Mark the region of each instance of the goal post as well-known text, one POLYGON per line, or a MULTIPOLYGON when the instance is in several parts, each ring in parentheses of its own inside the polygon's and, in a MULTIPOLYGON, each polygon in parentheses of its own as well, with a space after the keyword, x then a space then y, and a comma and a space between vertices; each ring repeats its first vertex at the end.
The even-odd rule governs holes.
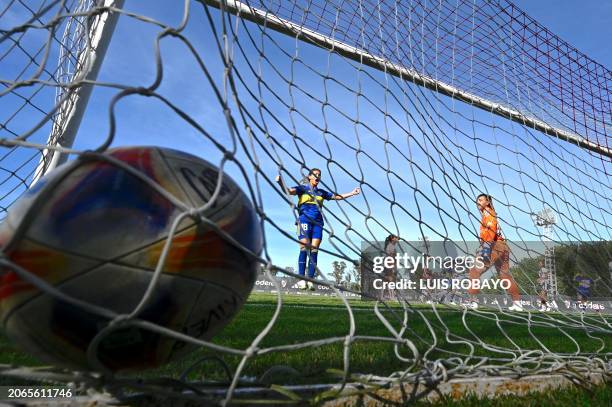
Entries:
MULTIPOLYGON (((0 282, 27 276, 25 287, 37 287, 43 300, 62 300, 60 311, 81 315, 95 308, 105 320, 87 327, 95 339, 86 343, 88 369, 73 372, 57 367, 14 367, 14 354, 0 355, 0 377, 37 382, 74 383, 107 403, 159 400, 159 404, 258 404, 270 402, 301 404, 384 402, 406 404, 457 392, 497 393, 515 387, 538 390, 573 383, 603 383, 612 373, 612 278, 607 267, 612 257, 610 115, 609 70, 570 47, 508 1, 246 0, 123 1, 119 0, 39 1, 38 8, 19 0, 0 7, 0 216, 23 221, 15 240, 26 239, 35 248, 11 258, 9 244, 0 249, 0 282), (183 235, 182 222, 191 218, 220 236, 233 227, 238 237, 200 246, 215 257, 227 242, 258 265, 251 296, 239 311, 234 301, 230 311, 204 293, 212 283, 186 279, 183 286, 204 304, 187 308, 159 286, 181 272, 181 253, 192 250, 192 237, 183 235), (70 187, 37 181, 72 156, 120 166, 107 147, 145 145, 188 152, 209 161, 212 168, 196 175, 185 159, 186 184, 168 168, 143 171, 122 163, 127 177, 103 174, 109 186, 127 179, 133 189, 100 193, 81 206, 71 200, 92 178, 70 187), (84 215, 95 213, 105 239, 126 229, 114 226, 127 217, 152 236, 102 248, 95 230, 86 230, 87 253, 57 252, 52 244, 26 235, 49 205, 36 192, 43 188, 48 197, 61 190, 62 203, 84 215), (151 334, 168 339, 167 353, 198 347, 185 358, 152 371, 114 373, 104 367, 101 350, 151 334), (220 196, 236 190, 252 204, 254 221, 263 229, 263 253, 254 255, 240 242, 241 214, 234 223, 203 215, 204 210, 178 198, 180 188, 192 189, 221 218, 220 196), (77 279, 116 267, 137 271, 146 293, 126 292, 138 306, 118 309, 115 303, 90 304, 77 279), (313 200, 322 217, 320 247, 303 244, 298 202, 292 192, 313 200), (486 273, 464 263, 442 264, 445 258, 487 257, 486 225, 493 213, 482 208, 486 201, 495 212, 494 246, 507 247, 486 273), (47 260, 34 249, 47 248, 59 271, 68 263, 80 276, 46 281, 47 260), (153 214, 142 218, 111 209, 107 220, 99 202, 149 206, 153 214), (171 327, 153 323, 146 316, 167 310, 166 299, 181 312, 171 327), (233 311, 241 313, 210 340, 201 339, 218 318, 230 318, 233 311), (37 204, 12 214, 13 205, 24 193, 37 204), (509 283, 472 292, 470 282, 509 283), (538 282, 541 261, 552 279, 547 286, 538 282), (169 174, 166 188, 150 175, 158 170, 169 174), (553 310, 542 312, 546 286, 553 310), (225 175, 236 181, 237 188, 223 188, 225 175), (157 234, 171 215, 175 221, 164 234, 157 234), (543 230, 546 211, 554 215, 543 230), (314 279, 299 273, 314 270, 314 279)), ((83 232, 71 217, 47 216, 62 233, 83 232)), ((104 273, 98 282, 121 292, 121 278, 106 282, 104 273)), ((31 365, 38 364, 7 341, 7 346, 31 365)), ((215 270, 229 281, 235 269, 215 270)))
POLYGON ((74 11, 75 15, 69 19, 59 43, 60 49, 58 78, 61 84, 70 85, 69 87, 58 86, 56 99, 57 109, 54 114, 52 131, 46 144, 56 148, 52 149, 44 149, 41 153, 40 161, 34 173, 31 185, 35 184, 41 177, 66 161, 69 154, 63 153, 61 149, 68 149, 72 147, 85 111, 98 74, 118 20, 119 14, 111 10, 123 8, 124 0, 81 0, 74 11), (97 10, 92 15, 91 10, 97 10))

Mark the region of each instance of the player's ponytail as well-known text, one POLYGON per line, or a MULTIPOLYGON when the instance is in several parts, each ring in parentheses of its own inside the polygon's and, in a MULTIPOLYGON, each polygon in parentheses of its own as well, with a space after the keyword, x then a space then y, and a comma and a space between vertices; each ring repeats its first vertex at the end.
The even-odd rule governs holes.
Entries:
POLYGON ((388 248, 390 243, 395 239, 399 239, 397 238, 399 237, 393 234, 391 234, 387 236, 384 242, 383 250, 383 254, 386 256, 390 254, 387 251, 388 248))
POLYGON ((391 241, 395 236, 392 234, 391 234, 387 236, 384 242, 384 249, 385 251, 387 247, 391 241))

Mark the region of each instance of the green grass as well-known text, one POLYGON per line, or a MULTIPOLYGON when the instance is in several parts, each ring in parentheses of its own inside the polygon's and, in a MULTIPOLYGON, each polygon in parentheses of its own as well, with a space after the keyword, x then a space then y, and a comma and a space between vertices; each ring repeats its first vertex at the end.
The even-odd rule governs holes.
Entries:
MULTIPOLYGON (((262 349, 326 338, 339 338, 335 343, 297 350, 267 353, 252 357, 241 375, 257 379, 272 366, 290 366, 296 374, 284 371, 272 376, 270 382, 292 384, 338 382, 337 370, 343 369, 343 342, 349 331, 349 315, 342 301, 332 297, 307 297, 294 295, 284 297, 284 304, 277 322, 257 348, 262 349)), ((439 306, 440 322, 429 305, 411 308, 408 317, 409 330, 402 336, 412 341, 422 356, 428 349, 427 360, 447 359, 454 354, 462 355, 466 363, 475 364, 482 358, 490 358, 489 363, 503 364, 512 355, 476 345, 472 360, 465 360, 471 348, 463 343, 450 343, 444 338, 447 331, 455 335, 451 339, 465 338, 485 344, 490 348, 498 347, 519 352, 511 341, 503 335, 501 329, 521 349, 543 350, 538 340, 552 352, 572 354, 578 351, 576 345, 557 327, 563 324, 548 319, 566 320, 561 314, 533 314, 532 320, 549 322, 551 327, 533 327, 530 332, 525 321, 526 313, 515 316, 504 316, 504 321, 496 325, 494 309, 487 312, 487 317, 439 306), (424 319, 430 323, 438 342, 434 351, 430 349, 433 342, 432 335, 424 319)), ((238 315, 213 341, 218 344, 242 350, 246 349, 269 322, 275 310, 277 298, 273 295, 253 294, 238 315)), ((394 344, 378 341, 366 341, 358 340, 350 345, 350 373, 373 373, 384 375, 407 369, 413 361, 403 362, 394 354, 394 344)), ((391 338, 390 333, 374 313, 372 301, 350 300, 356 324, 355 334, 391 338)), ((234 372, 241 358, 204 349, 193 353, 188 357, 148 373, 144 376, 176 376, 196 361, 208 356, 219 356, 234 372)), ((564 328, 565 332, 580 344, 580 352, 596 352, 604 344, 604 354, 612 349, 612 336, 592 333, 590 338, 582 329, 564 328)), ((0 363, 10 363, 18 365, 38 365, 37 361, 25 355, 4 339, 0 337, 0 363)), ((226 376, 219 363, 210 361, 193 369, 189 377, 194 380, 205 379, 224 380, 226 376)), ((389 309, 381 308, 382 313, 396 330, 400 330, 403 309, 396 305, 389 309)), ((410 359, 414 356, 407 346, 402 345, 397 348, 401 355, 410 359)), ((608 388, 597 398, 610 399, 610 392, 608 388)), ((574 397, 570 391, 567 397, 574 397)))
MULTIPOLYGON (((325 338, 338 338, 337 343, 297 350, 269 353, 254 357, 248 364, 243 374, 252 377, 260 377, 269 367, 277 365, 289 366, 300 373, 296 377, 283 373, 281 378, 284 383, 293 384, 333 381, 338 379, 328 374, 329 369, 343 369, 343 341, 349 330, 348 312, 341 301, 337 298, 321 297, 286 296, 278 321, 259 345, 259 349, 298 343, 325 338)), ((246 349, 266 325, 274 313, 276 297, 272 295, 253 294, 236 319, 213 341, 219 344, 238 349, 246 349)), ((470 351, 469 345, 450 343, 445 340, 445 329, 429 306, 414 308, 409 315, 409 330, 403 337, 411 340, 418 349, 421 355, 431 347, 433 338, 423 318, 427 318, 436 334, 438 342, 436 350, 428 352, 427 359, 449 358, 453 353, 467 355, 470 351)), ((467 329, 462 320, 464 316, 462 311, 439 306, 439 313, 442 320, 452 334, 473 340, 480 340, 491 347, 495 346, 518 351, 514 345, 502 333, 494 320, 478 316, 470 312, 465 317, 466 324, 472 332, 467 329)), ((351 373, 374 373, 386 375, 407 368, 412 362, 403 362, 395 356, 393 344, 379 341, 356 341, 351 345, 350 354, 351 373)), ((578 350, 575 344, 556 327, 535 327, 531 329, 532 336, 523 320, 516 318, 515 323, 503 322, 498 323, 509 338, 521 349, 543 349, 534 336, 553 353, 574 353, 578 350)), ((356 326, 355 334, 391 338, 391 334, 373 312, 373 303, 351 300, 356 326)), ((581 329, 564 328, 565 332, 579 343, 581 352, 596 352, 604 342, 606 352, 612 348, 612 337, 601 334, 591 334, 592 339, 581 329)), ((503 358, 513 357, 509 354, 488 350, 483 346, 476 346, 472 363, 477 363, 479 358, 486 357, 498 359, 497 363, 503 363, 503 358)), ((402 311, 398 306, 381 312, 398 331, 401 325, 402 311)), ((164 373, 180 371, 202 355, 213 353, 204 351, 163 369, 164 373)), ((194 377, 203 374, 211 378, 211 365, 194 370, 194 377)), ((240 357, 225 356, 224 360, 233 368, 237 367, 240 357)), ((412 353, 407 346, 401 345, 399 349, 400 354, 408 358, 412 358, 412 353)))

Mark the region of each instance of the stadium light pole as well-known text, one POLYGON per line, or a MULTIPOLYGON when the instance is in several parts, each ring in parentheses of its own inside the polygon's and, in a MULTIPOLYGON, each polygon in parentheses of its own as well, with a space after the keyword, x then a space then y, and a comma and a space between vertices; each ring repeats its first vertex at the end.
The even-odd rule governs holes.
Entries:
POLYGON ((556 214, 549 208, 544 208, 542 211, 532 214, 532 218, 536 226, 542 229, 544 238, 545 252, 545 268, 547 269, 549 282, 548 287, 548 293, 549 298, 556 298, 558 295, 558 291, 556 270, 555 263, 555 252, 554 245, 552 241, 554 226, 556 223, 556 214))

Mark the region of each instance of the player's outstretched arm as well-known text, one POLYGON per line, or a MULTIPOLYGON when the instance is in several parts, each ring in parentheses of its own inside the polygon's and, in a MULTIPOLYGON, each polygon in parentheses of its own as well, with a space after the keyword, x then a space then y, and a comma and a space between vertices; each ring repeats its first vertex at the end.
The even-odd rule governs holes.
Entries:
POLYGON ((356 187, 353 191, 343 194, 335 194, 333 198, 335 200, 343 200, 359 194, 360 192, 360 188, 356 187))
POLYGON ((295 188, 287 188, 284 183, 280 175, 277 175, 275 179, 275 180, 278 184, 283 192, 287 193, 290 195, 296 195, 297 192, 295 188))

